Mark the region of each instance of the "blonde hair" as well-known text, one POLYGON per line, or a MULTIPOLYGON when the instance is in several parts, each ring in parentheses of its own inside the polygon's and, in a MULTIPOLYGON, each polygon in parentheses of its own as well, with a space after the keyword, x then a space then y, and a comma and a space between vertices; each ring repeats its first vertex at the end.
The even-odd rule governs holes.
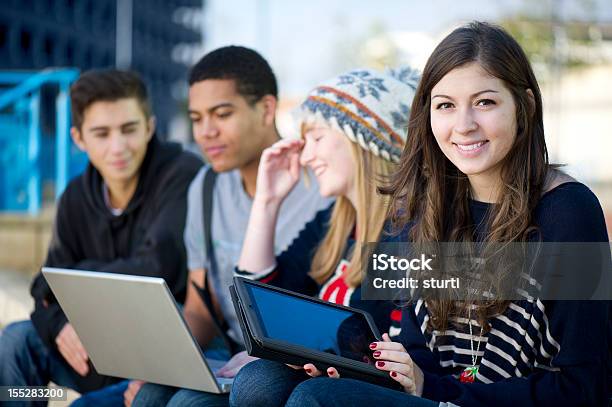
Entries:
MULTIPOLYGON (((355 143, 350 142, 351 153, 355 166, 355 175, 356 207, 344 196, 337 197, 329 223, 329 228, 324 238, 320 243, 313 258, 309 275, 319 284, 323 284, 335 271, 345 253, 348 239, 354 228, 356 228, 356 242, 349 256, 349 263, 345 276, 345 283, 351 287, 355 287, 361 284, 363 277, 361 270, 361 244, 378 241, 384 226, 388 211, 388 197, 380 194, 377 189, 379 180, 389 178, 396 165, 363 149, 355 143)), ((302 137, 310 126, 302 124, 302 137)), ((325 124, 333 129, 338 129, 325 124)))

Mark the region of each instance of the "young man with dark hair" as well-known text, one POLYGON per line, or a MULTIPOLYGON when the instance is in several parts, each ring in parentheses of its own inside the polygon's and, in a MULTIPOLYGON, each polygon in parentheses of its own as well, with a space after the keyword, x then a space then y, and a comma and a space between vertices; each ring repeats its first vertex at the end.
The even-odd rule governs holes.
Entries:
MULTIPOLYGON (((160 277, 164 278, 178 301, 184 301, 186 290, 187 268, 183 236, 188 186, 201 167, 202 161, 194 155, 183 151, 180 145, 160 141, 154 134, 155 126, 144 83, 136 74, 117 70, 85 72, 71 87, 72 119, 71 136, 76 145, 88 155, 89 165, 83 174, 71 181, 58 202, 53 234, 45 266, 160 277)), ((83 392, 95 390, 116 380, 96 373, 80 340, 58 304, 41 273, 34 278, 31 290, 36 305, 30 320, 10 324, 0 336, 0 386, 35 385, 44 386, 50 381, 83 392)))
MULTIPOLYGON (((206 54, 192 69, 189 78, 189 111, 194 137, 210 164, 201 170, 191 184, 188 195, 188 210, 185 234, 190 282, 184 309, 184 316, 195 338, 210 357, 211 342, 220 334, 217 325, 227 329, 223 334, 227 341, 242 346, 243 340, 228 290, 240 252, 256 187, 259 161, 263 150, 280 139, 275 123, 277 103, 277 84, 273 71, 263 57, 251 49, 229 45, 206 54), (212 212, 207 216, 204 212, 203 192, 213 170, 217 174, 212 189, 212 212), (203 288, 205 277, 209 288, 212 310, 206 306, 197 287, 203 288), (211 243, 207 245, 205 228, 210 229, 211 243)), ((318 211, 328 208, 332 202, 320 196, 313 175, 310 188, 305 186, 303 178, 291 192, 281 209, 276 230, 276 253, 283 252, 318 211)), ((222 405, 228 402, 228 395, 218 395, 147 384, 141 388, 142 382, 132 382, 126 394, 126 405, 188 405, 192 402, 201 405, 222 405)), ((217 374, 232 378, 241 367, 252 359, 244 351, 236 353, 217 374)))

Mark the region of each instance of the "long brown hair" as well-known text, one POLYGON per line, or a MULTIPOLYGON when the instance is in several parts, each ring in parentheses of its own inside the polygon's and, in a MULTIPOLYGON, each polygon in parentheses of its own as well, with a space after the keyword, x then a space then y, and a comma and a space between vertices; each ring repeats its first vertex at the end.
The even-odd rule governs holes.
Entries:
MULTIPOLYGON (((500 199, 489 212, 486 242, 502 242, 525 241, 532 228, 532 213, 541 195, 549 165, 544 136, 541 93, 528 59, 518 43, 502 28, 482 22, 473 22, 450 33, 435 49, 426 64, 412 104, 408 130, 412 141, 405 146, 398 169, 391 179, 389 185, 381 188, 381 192, 391 195, 392 219, 396 227, 401 228, 411 221, 416 221, 410 232, 410 239, 415 242, 474 241, 474 230, 469 209, 470 187, 468 178, 449 161, 436 143, 431 127, 430 106, 432 88, 450 71, 469 63, 476 62, 491 75, 500 79, 511 93, 516 106, 517 132, 515 142, 501 164, 501 176, 500 199), (528 89, 533 93, 531 98, 528 89)), ((433 328, 446 331, 450 318, 465 314, 466 304, 460 306, 450 299, 425 298, 433 328)), ((487 329, 489 319, 505 310, 510 301, 494 299, 480 303, 477 313, 478 323, 487 329)))

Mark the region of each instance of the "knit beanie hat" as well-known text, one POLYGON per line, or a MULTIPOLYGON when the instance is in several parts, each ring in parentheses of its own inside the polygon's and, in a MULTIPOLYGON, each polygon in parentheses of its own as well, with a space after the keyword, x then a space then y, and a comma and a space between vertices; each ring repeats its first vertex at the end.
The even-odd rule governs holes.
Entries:
POLYGON ((311 91, 296 113, 298 124, 310 124, 321 121, 342 132, 353 142, 358 143, 360 147, 388 161, 398 162, 407 137, 407 128, 411 105, 420 76, 417 71, 408 67, 404 67, 382 73, 368 69, 353 70, 326 81, 311 91))

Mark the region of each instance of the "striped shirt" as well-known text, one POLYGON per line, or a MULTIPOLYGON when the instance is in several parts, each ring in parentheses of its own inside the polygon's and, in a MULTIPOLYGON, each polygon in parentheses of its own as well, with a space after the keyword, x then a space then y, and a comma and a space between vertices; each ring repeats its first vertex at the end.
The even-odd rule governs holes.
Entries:
MULTIPOLYGON (((472 335, 467 318, 454 317, 445 332, 428 329, 430 316, 426 302, 420 299, 403 309, 399 339, 419 367, 423 370, 425 379, 423 397, 464 406, 477 405, 516 406, 543 405, 605 405, 610 398, 610 357, 612 346, 610 315, 610 303, 605 301, 544 301, 535 298, 513 301, 505 311, 490 320, 491 330, 481 335, 480 324, 472 318, 472 335), (475 356, 479 367, 474 383, 462 383, 457 378, 465 368, 471 366, 475 356)), ((557 187, 543 196, 535 210, 534 217, 541 239, 550 242, 608 242, 602 210, 597 199, 586 186, 575 181, 557 187)), ((488 208, 487 203, 471 202, 471 214, 475 225, 483 225, 488 208)), ((477 229, 477 235, 484 235, 477 229)))
POLYGON ((473 356, 478 360, 480 365, 476 380, 486 383, 496 382, 511 377, 523 377, 528 375, 535 369, 556 371, 560 370, 551 363, 560 350, 560 345, 551 335, 545 307, 539 299, 509 304, 509 309, 502 315, 496 316, 490 321, 491 329, 487 334, 480 335, 480 326, 476 320, 471 319, 472 335, 469 334, 468 319, 455 317, 452 322, 461 328, 449 329, 443 332, 435 331, 427 333, 427 324, 429 317, 424 301, 419 298, 414 309, 417 323, 426 341, 427 346, 432 352, 436 350, 439 354, 441 367, 460 368, 458 374, 466 367, 472 366, 473 356))

